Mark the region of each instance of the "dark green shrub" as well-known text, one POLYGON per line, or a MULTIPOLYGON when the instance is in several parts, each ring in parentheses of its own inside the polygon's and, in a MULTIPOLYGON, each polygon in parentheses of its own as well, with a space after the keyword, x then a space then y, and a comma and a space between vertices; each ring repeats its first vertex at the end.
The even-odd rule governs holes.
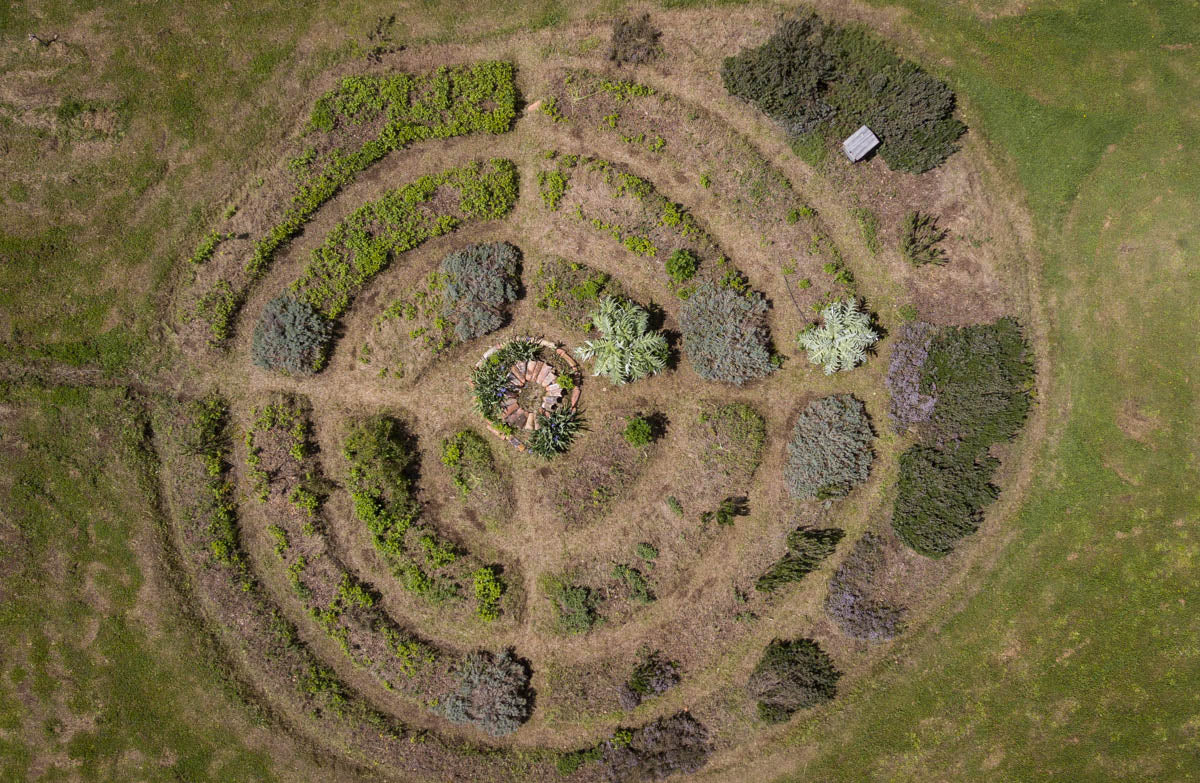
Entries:
POLYGON ((630 677, 622 686, 619 692, 619 701, 625 710, 635 709, 643 699, 660 695, 679 683, 680 677, 678 663, 667 658, 659 652, 644 648, 640 651, 641 659, 634 669, 630 677))
POLYGON ((667 260, 665 266, 666 271, 674 284, 681 284, 694 277, 699 267, 699 258, 691 251, 684 249, 675 251, 667 260))
POLYGON ((613 24, 612 35, 608 52, 608 59, 618 64, 625 63, 643 64, 652 61, 661 55, 662 48, 658 41, 662 33, 651 25, 649 14, 645 14, 639 17, 617 19, 613 24))
POLYGON ((749 507, 746 497, 727 497, 719 503, 717 509, 702 513, 700 517, 700 523, 702 527, 714 522, 719 526, 732 526, 737 516, 745 516, 749 514, 749 507))
POLYGON ((838 529, 814 529, 802 527, 789 534, 787 541, 787 553, 756 580, 755 589, 761 592, 771 592, 788 583, 797 582, 814 570, 828 557, 834 552, 844 532, 838 529))
POLYGON ((447 278, 442 316, 453 323, 456 336, 462 343, 500 328, 505 321, 507 305, 516 300, 518 295, 520 251, 507 242, 472 245, 450 254, 441 262, 441 271, 447 278))
POLYGON ((570 584, 565 577, 557 575, 544 575, 541 580, 541 586, 544 593, 550 601, 554 617, 556 630, 562 633, 575 634, 585 633, 600 621, 596 608, 598 599, 594 591, 584 586, 570 584))
POLYGON ((510 734, 529 718, 532 707, 529 689, 530 676, 527 667, 515 658, 510 649, 497 656, 482 650, 469 654, 457 670, 457 688, 442 698, 438 709, 449 721, 460 724, 471 724, 495 736, 510 734))
POLYGON ((652 423, 644 417, 640 416, 634 416, 629 419, 623 432, 623 437, 628 444, 635 447, 640 447, 650 444, 654 439, 652 423))
POLYGON ((320 369, 325 359, 325 348, 333 333, 333 324, 309 305, 287 293, 274 298, 266 305, 254 332, 251 354, 254 364, 265 369, 300 375, 310 374, 320 369))
POLYGON ((770 374, 774 370, 769 347, 770 336, 766 321, 767 303, 759 292, 742 292, 705 282, 700 284, 683 305, 679 315, 685 350, 694 369, 703 379, 722 381, 739 385, 770 374))
POLYGON ((915 265, 935 264, 940 265, 947 263, 946 252, 937 245, 947 236, 947 231, 938 227, 935 216, 911 211, 906 214, 901 229, 901 242, 900 247, 902 255, 906 260, 915 265))
POLYGON ((601 762, 604 779, 610 783, 631 783, 644 780, 658 780, 677 773, 685 775, 698 771, 705 763, 712 750, 707 728, 685 711, 661 718, 637 730, 618 730, 613 739, 606 742, 601 762))
POLYGON ((854 638, 873 641, 889 639, 897 635, 902 628, 902 608, 871 598, 874 578, 884 568, 884 545, 879 536, 869 532, 861 537, 830 580, 825 605, 826 611, 843 632, 854 638))
POLYGON ((781 125, 792 140, 812 140, 817 133, 841 139, 862 124, 870 127, 881 140, 879 154, 892 169, 920 173, 939 165, 958 148, 957 141, 967 128, 953 116, 956 101, 949 87, 914 64, 898 57, 887 45, 859 26, 838 27, 810 12, 785 20, 766 43, 725 59, 720 72, 728 92, 749 101, 781 125))
POLYGON ((778 723, 786 720, 795 712, 833 699, 836 693, 836 684, 841 675, 828 655, 812 639, 800 639, 789 641, 775 639, 768 645, 750 678, 747 687, 750 697, 758 700, 758 711, 760 718, 769 723, 778 723))
POLYGON ((834 395, 812 401, 798 417, 788 449, 789 458, 784 470, 785 481, 793 497, 825 499, 844 496, 856 485, 867 479, 874 456, 871 446, 873 438, 869 420, 863 403, 851 395, 834 395))
POLYGON ((936 442, 940 445, 962 442, 973 454, 985 450, 993 444, 1009 440, 1021 429, 1030 407, 1033 369, 1027 344, 1016 321, 1007 317, 990 324, 941 328, 930 344, 920 391, 937 397, 930 420, 936 442))
POLYGON ((917 444, 902 454, 899 461, 899 475, 892 524, 900 540, 917 552, 928 557, 938 558, 952 551, 958 541, 978 529, 982 516, 982 509, 996 497, 997 490, 990 482, 999 461, 985 455, 976 459, 964 446, 949 452, 917 444))

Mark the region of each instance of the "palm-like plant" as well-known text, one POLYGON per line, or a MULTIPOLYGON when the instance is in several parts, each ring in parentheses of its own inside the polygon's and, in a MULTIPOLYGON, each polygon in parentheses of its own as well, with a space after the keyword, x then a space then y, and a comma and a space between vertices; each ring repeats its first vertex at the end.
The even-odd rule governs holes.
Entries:
POLYGON ((826 374, 852 369, 865 359, 866 350, 879 339, 879 334, 870 328, 870 314, 859 309, 858 300, 851 299, 832 303, 822 311, 823 325, 809 328, 798 336, 799 345, 807 351, 811 363, 823 365, 826 374))
POLYGON ((665 368, 669 352, 666 339, 660 332, 649 329, 649 314, 635 303, 609 296, 602 301, 597 312, 590 314, 591 321, 601 334, 600 338, 588 341, 576 349, 576 354, 581 360, 595 359, 593 375, 603 375, 616 384, 623 384, 658 372, 665 368))

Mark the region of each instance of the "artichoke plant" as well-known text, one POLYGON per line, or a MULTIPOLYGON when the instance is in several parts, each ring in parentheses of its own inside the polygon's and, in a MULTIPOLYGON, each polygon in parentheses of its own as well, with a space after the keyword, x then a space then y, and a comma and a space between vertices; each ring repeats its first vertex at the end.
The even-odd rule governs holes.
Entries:
POLYGON ((666 339, 660 332, 649 329, 649 313, 635 303, 610 296, 601 302, 599 309, 590 316, 592 324, 600 333, 600 338, 588 341, 574 351, 581 360, 594 359, 594 375, 603 375, 616 384, 624 384, 658 372, 665 368, 669 351, 666 339))

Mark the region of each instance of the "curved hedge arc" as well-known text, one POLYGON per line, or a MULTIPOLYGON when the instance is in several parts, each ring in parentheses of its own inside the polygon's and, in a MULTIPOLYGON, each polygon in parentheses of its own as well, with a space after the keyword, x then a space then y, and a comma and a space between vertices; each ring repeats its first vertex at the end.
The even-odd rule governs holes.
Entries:
MULTIPOLYGON (((194 313, 208 324, 212 345, 220 345, 232 334, 233 322, 253 287, 264 278, 278 250, 303 228, 320 207, 367 168, 391 152, 421 140, 447 138, 480 132, 497 134, 507 132, 515 119, 517 98, 514 64, 501 61, 487 61, 471 65, 442 67, 430 73, 415 75, 349 76, 317 100, 298 144, 300 152, 285 164, 294 179, 289 204, 255 243, 244 268, 212 282, 198 298, 194 313)), ((213 229, 202 241, 192 260, 208 261, 222 234, 213 229)))

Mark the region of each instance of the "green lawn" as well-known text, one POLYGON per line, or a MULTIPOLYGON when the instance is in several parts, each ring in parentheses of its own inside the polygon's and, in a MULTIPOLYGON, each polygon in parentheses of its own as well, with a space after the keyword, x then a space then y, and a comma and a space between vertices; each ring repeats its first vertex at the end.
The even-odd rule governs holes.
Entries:
POLYGON ((0 486, 0 562, 3 568, 0 631, 5 654, 0 662, 0 779, 115 781, 268 781, 291 764, 269 756, 247 710, 240 706, 194 626, 181 617, 157 539, 152 458, 144 448, 140 409, 120 391, 42 390, 0 390, 5 471, 0 486))

